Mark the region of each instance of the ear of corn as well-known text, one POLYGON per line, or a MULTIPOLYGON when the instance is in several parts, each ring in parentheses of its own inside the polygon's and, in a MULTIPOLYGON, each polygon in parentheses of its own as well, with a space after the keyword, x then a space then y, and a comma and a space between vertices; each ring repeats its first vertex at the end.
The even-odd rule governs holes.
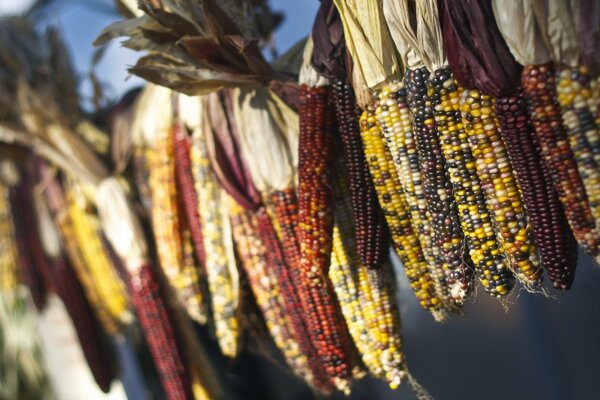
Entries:
POLYGON ((96 382, 102 391, 106 393, 110 390, 111 383, 116 377, 115 359, 114 354, 97 317, 97 310, 92 307, 84 294, 84 289, 80 283, 77 275, 67 260, 61 256, 54 258, 50 264, 52 271, 52 283, 58 295, 64 303, 75 328, 85 359, 96 382))
POLYGON ((514 285, 514 280, 500 247, 492 220, 492 215, 487 207, 485 195, 477 172, 475 159, 468 143, 468 136, 464 128, 461 116, 457 85, 444 85, 444 82, 435 81, 428 83, 435 95, 432 99, 432 105, 434 109, 434 118, 440 133, 440 140, 449 175, 453 188, 453 194, 458 207, 461 226, 467 241, 468 251, 480 281, 487 292, 492 295, 498 297, 507 295, 514 285))
POLYGON ((412 128, 412 120, 406 98, 406 91, 403 84, 395 82, 389 86, 382 89, 377 95, 376 116, 381 127, 383 136, 392 156, 398 179, 404 192, 414 229, 418 235, 425 259, 430 269, 436 269, 440 252, 439 248, 434 242, 430 215, 427 206, 415 140, 412 128))
POLYGON ((565 290, 569 288, 574 278, 577 254, 576 244, 553 186, 550 173, 542 158, 537 140, 530 124, 525 99, 518 95, 497 98, 496 104, 496 112, 500 121, 501 133, 517 179, 520 184, 523 200, 536 241, 542 263, 555 287, 565 290))
POLYGON ((239 298, 238 273, 233 246, 233 241, 227 206, 227 200, 226 193, 219 187, 210 165, 204 138, 197 129, 192 140, 191 159, 198 201, 197 208, 201 223, 207 275, 212 307, 213 317, 217 339, 223 353, 229 357, 235 357, 239 350, 239 325, 237 313, 239 298))
POLYGON ((429 73, 426 68, 422 67, 414 70, 407 70, 405 74, 405 82, 407 90, 407 99, 411 112, 416 145, 421 169, 421 175, 427 208, 431 217, 431 228, 433 232, 434 245, 439 248, 439 262, 443 270, 435 273, 440 276, 434 283, 438 292, 443 297, 447 298, 446 302, 450 305, 451 300, 455 303, 455 308, 461 306, 472 291, 472 271, 465 261, 468 255, 465 251, 465 245, 458 215, 458 209, 452 193, 452 186, 447 171, 440 140, 440 133, 434 118, 433 108, 438 94, 434 89, 428 92, 427 81, 429 73))
MULTIPOLYGON (((494 108, 495 101, 491 96, 483 94, 477 90, 464 91, 461 98, 458 92, 454 95, 460 99, 460 105, 464 127, 469 139, 469 144, 476 163, 478 175, 485 193, 488 207, 492 214, 501 248, 509 260, 509 264, 518 279, 527 286, 532 287, 538 285, 541 278, 541 270, 537 254, 537 250, 533 241, 519 190, 505 146, 500 136, 499 127, 494 108)), ((448 70, 446 75, 440 75, 440 80, 453 81, 448 70)))
POLYGON ((229 199, 230 218, 232 223, 233 235, 241 265, 246 273, 252 291, 264 318, 267 328, 275 343, 285 357, 286 361, 295 373, 309 383, 313 384, 314 378, 306 356, 302 351, 296 339, 291 320, 287 313, 281 290, 278 285, 277 274, 273 274, 268 265, 267 254, 267 249, 258 229, 258 217, 251 211, 246 211, 231 198, 229 199))
POLYGON ((597 225, 600 224, 600 132, 594 120, 590 105, 592 96, 590 77, 585 66, 576 68, 565 68, 558 72, 557 91, 557 99, 560 106, 562 120, 577 166, 581 179, 586 190, 591 212, 597 225))
POLYGON ((45 305, 46 299, 46 293, 48 289, 48 271, 47 260, 43 252, 39 238, 31 201, 31 194, 29 190, 29 184, 24 180, 22 175, 21 181, 10 189, 10 212, 12 215, 12 229, 7 240, 15 240, 16 242, 18 259, 20 267, 20 275, 22 280, 27 286, 35 305, 38 310, 42 310, 45 305))
POLYGON ((529 65, 524 68, 521 78, 523 93, 527 101, 533 127, 541 148, 542 155, 551 173, 553 183, 563 207, 570 226, 576 239, 586 253, 596 257, 600 254, 600 239, 582 180, 563 125, 561 121, 559 108, 556 98, 556 80, 552 64, 529 65))
POLYGON ((160 265, 171 286, 175 289, 178 299, 185 307, 190 317, 199 321, 203 320, 202 309, 202 296, 199 285, 199 274, 195 265, 185 265, 183 261, 183 245, 180 233, 180 225, 184 222, 180 221, 177 207, 176 176, 173 143, 168 129, 160 129, 155 138, 149 160, 150 168, 151 212, 153 231, 160 265))
POLYGON ((4 185, 0 185, 0 291, 8 291, 16 288, 20 281, 19 274, 17 246, 12 218, 12 213, 9 200, 9 188, 4 185))
POLYGON ((72 191, 67 197, 69 215, 73 225, 73 231, 84 262, 88 267, 101 301, 114 320, 123 323, 131 322, 131 315, 128 308, 128 297, 123 283, 118 275, 114 265, 106 252, 99 235, 99 222, 84 210, 84 204, 79 204, 78 199, 74 199, 75 195, 72 191))
POLYGON ((443 299, 436 290, 434 281, 443 277, 433 275, 428 269, 419 240, 412 225, 400 185, 396 177, 396 173, 389 153, 381 136, 381 129, 372 110, 364 111, 360 119, 361 133, 366 158, 376 191, 389 228, 392 241, 406 272, 410 284, 421 305, 425 308, 431 310, 436 319, 445 319, 443 299))
POLYGON ((389 266, 386 264, 378 271, 368 271, 357 255, 356 243, 348 191, 344 179, 336 179, 335 194, 335 223, 333 231, 333 246, 329 274, 350 333, 365 365, 373 376, 386 380, 393 390, 399 385, 406 374, 400 332, 400 318, 393 297, 393 290, 387 285, 389 266), (369 279, 369 273, 382 279, 369 279))
POLYGON ((180 124, 176 123, 173 127, 172 137, 173 141, 174 155, 179 193, 190 234, 196 257, 201 268, 205 269, 205 254, 202 235, 202 227, 198 212, 198 198, 194 183, 190 155, 191 140, 184 131, 184 127, 180 124))
POLYGON ((327 273, 329 266, 332 242, 331 237, 333 225, 332 195, 328 169, 331 153, 332 116, 327 107, 328 87, 310 87, 302 84, 300 96, 300 123, 298 177, 298 238, 301 256, 299 265, 298 286, 300 299, 307 316, 307 324, 310 337, 324 363, 325 368, 335 386, 341 390, 348 391, 354 365, 350 338, 337 303, 327 273))
POLYGON ((294 337, 299 346, 301 353, 306 357, 314 379, 312 383, 316 389, 325 394, 331 392, 331 384, 327 378, 323 364, 316 351, 309 337, 307 325, 303 318, 303 309, 296 289, 297 275, 298 271, 286 262, 282 246, 278 238, 270 217, 265 208, 260 207, 256 213, 259 233, 265 247, 268 275, 276 277, 286 310, 293 328, 294 337))
POLYGON ((361 260, 367 268, 375 269, 380 267, 388 255, 389 243, 389 234, 383 213, 378 203, 374 186, 370 177, 361 139, 358 121, 360 114, 352 88, 348 82, 337 80, 333 85, 332 91, 335 103, 339 134, 341 138, 343 153, 348 176, 350 194, 354 219, 356 226, 356 240, 357 250, 361 260))
POLYGON ((146 264, 139 267, 136 274, 131 276, 128 283, 132 301, 152 357, 167 398, 171 400, 190 400, 194 399, 191 389, 189 372, 183 360, 182 350, 178 345, 174 328, 173 321, 170 317, 164 291, 161 287, 159 278, 151 265, 146 264))

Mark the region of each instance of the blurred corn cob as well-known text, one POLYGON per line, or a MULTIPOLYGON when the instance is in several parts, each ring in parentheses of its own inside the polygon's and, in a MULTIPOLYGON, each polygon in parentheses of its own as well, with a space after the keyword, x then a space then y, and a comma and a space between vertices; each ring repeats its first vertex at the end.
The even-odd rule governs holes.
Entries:
POLYGON ((553 186, 549 170, 542 158, 538 142, 530 124, 525 99, 518 95, 497 98, 495 109, 500 122, 501 134, 522 193, 523 200, 535 238, 542 263, 555 287, 565 290, 569 288, 574 278, 577 254, 576 244, 553 186))
POLYGON ((77 195, 73 184, 67 197, 68 213, 73 225, 73 229, 83 259, 88 267, 95 282, 95 286, 103 304, 113 319, 122 323, 130 323, 132 316, 129 310, 129 302, 125 287, 102 243, 99 233, 100 228, 97 219, 86 211, 87 205, 81 194, 77 195))
POLYGON ((340 79, 335 81, 331 87, 336 109, 336 116, 338 123, 345 163, 348 175, 350 192, 354 219, 356 226, 356 240, 357 250, 361 260, 366 267, 372 269, 379 268, 387 257, 389 246, 389 234, 384 216, 377 200, 377 195, 370 176, 361 140, 358 122, 360 111, 357 105, 352 88, 349 83, 340 79))
POLYGON ((193 173, 198 200, 198 212, 201 223, 207 275, 217 339, 223 353, 230 357, 235 357, 239 349, 239 324, 237 314, 239 298, 238 275, 233 246, 232 232, 227 209, 227 195, 219 186, 211 168, 203 135, 200 129, 195 129, 190 152, 193 173))
POLYGON ((576 239, 586 253, 596 257, 600 254, 600 238, 581 177, 563 125, 560 119, 560 112, 556 97, 556 82, 554 70, 551 64, 528 65, 523 69, 521 80, 524 95, 527 100, 532 123, 537 138, 540 144, 542 154, 551 174, 554 186, 558 194, 570 226, 576 239))
POLYGON ((177 204, 176 175, 173 142, 169 126, 161 128, 157 127, 149 159, 150 167, 151 213, 153 230, 160 264, 170 284, 175 290, 180 301, 185 307, 190 317, 199 321, 206 319, 202 313, 202 296, 199 284, 199 274, 195 265, 185 265, 183 261, 183 243, 180 234, 180 225, 184 222, 179 219, 177 204))
POLYGON ((333 216, 330 177, 328 170, 331 154, 331 139, 333 123, 333 114, 327 108, 329 88, 301 85, 300 98, 300 126, 298 166, 298 219, 297 232, 301 255, 299 266, 298 283, 299 297, 306 312, 308 331, 329 376, 336 387, 341 390, 348 391, 354 362, 352 343, 338 305, 335 300, 333 289, 327 275, 332 245, 331 236, 333 225, 333 216))
MULTIPOLYGON (((436 81, 445 89, 436 88, 431 91, 437 91, 436 96, 431 100, 435 111, 435 121, 440 132, 440 139, 450 178, 453 188, 453 194, 458 206, 461 225, 466 238, 470 257, 480 280, 485 290, 492 295, 499 297, 508 294, 515 283, 497 238, 492 216, 487 206, 484 192, 477 172, 475 159, 468 143, 468 137, 461 119, 457 84, 443 86, 443 82, 436 81)), ((432 82, 428 83, 433 86, 432 82)))
POLYGON ((447 306, 456 311, 461 306, 472 291, 472 272, 465 261, 468 257, 465 248, 464 238, 461 230, 457 206, 453 196, 451 183, 448 175, 440 141, 440 131, 434 118, 434 108, 438 93, 434 90, 428 90, 427 86, 429 73, 425 67, 412 70, 407 70, 405 74, 405 83, 407 90, 407 100, 411 113, 416 145, 421 169, 421 175, 427 208, 431 217, 431 225, 434 243, 439 249, 438 267, 431 272, 438 278, 433 281, 439 295, 444 298, 447 306))
POLYGON ((388 283, 391 277, 388 272, 389 264, 385 264, 378 271, 368 271, 359 259, 356 246, 350 198, 345 181, 338 176, 335 187, 335 224, 333 230, 333 245, 329 274, 349 330, 365 365, 373 376, 386 380, 393 390, 399 385, 406 374, 400 332, 400 318, 395 304, 393 289, 388 283), (376 279, 370 279, 370 274, 376 279))
POLYGON ((180 197, 182 201, 196 257, 200 265, 201 270, 205 268, 205 255, 202 234, 202 227, 198 212, 198 197, 194 185, 190 155, 191 141, 181 124, 175 123, 173 126, 172 136, 177 179, 180 197))
POLYGON ((425 308, 431 310, 436 319, 445 319, 443 300, 436 290, 434 280, 442 278, 438 275, 434 276, 428 269, 419 240, 411 223, 407 206, 389 153, 381 136, 381 131, 372 109, 363 113, 360 119, 361 133, 365 153, 369 168, 378 197, 388 225, 394 246, 403 265, 412 288, 421 305, 425 308))
POLYGON ((331 391, 331 384, 328 379, 322 362, 318 355, 314 346, 309 337, 307 325, 303 317, 303 309, 296 289, 297 275, 298 271, 290 267, 286 262, 282 244, 278 238, 271 219, 265 208, 259 208, 256 213, 259 233, 265 247, 266 265, 268 269, 268 275, 276 277, 285 307, 293 329, 294 337, 299 346, 301 353, 306 357, 314 379, 313 384, 316 389, 325 394, 331 391))
POLYGON ((0 291, 4 292, 15 289, 20 282, 17 246, 15 235, 9 198, 9 189, 5 184, 0 184, 0 291))
POLYGON ((159 277, 150 265, 142 265, 138 270, 135 277, 131 277, 128 283, 132 302, 135 308, 153 359, 159 373, 159 377, 164 388, 168 400, 190 400, 195 398, 192 394, 189 373, 183 361, 182 350, 178 345, 174 328, 173 320, 169 315, 164 291, 161 287, 159 277))
POLYGON ((521 199, 520 191, 509 160, 506 148, 500 136, 499 127, 494 108, 495 102, 493 97, 483 94, 477 90, 472 89, 463 93, 460 102, 463 123, 476 164, 481 183, 486 195, 488 207, 492 213, 495 224, 500 245, 508 260, 509 264, 518 279, 528 287, 534 287, 538 285, 541 279, 541 270, 536 248, 521 199))
POLYGON ((275 343, 283 354, 288 364, 296 374, 312 385, 314 378, 309 366, 306 355, 302 353, 298 343, 295 338, 293 327, 282 298, 282 294, 278 286, 277 275, 272 273, 271 268, 267 264, 267 249, 258 231, 258 220, 254 212, 243 210, 233 199, 229 197, 229 206, 234 240, 241 265, 245 271, 257 303, 262 312, 268 329, 275 343))
POLYGON ((47 292, 49 289, 49 280, 48 261, 45 256, 39 240, 38 232, 33 211, 29 178, 26 174, 21 174, 20 181, 11 187, 10 192, 10 196, 13 232, 16 243, 22 281, 27 286, 38 311, 41 311, 45 305, 47 292))
POLYGON ((592 215, 597 225, 600 224, 600 132, 591 109, 592 94, 591 87, 591 77, 585 67, 567 68, 559 70, 557 78, 557 99, 560 106, 562 121, 587 195, 592 215))

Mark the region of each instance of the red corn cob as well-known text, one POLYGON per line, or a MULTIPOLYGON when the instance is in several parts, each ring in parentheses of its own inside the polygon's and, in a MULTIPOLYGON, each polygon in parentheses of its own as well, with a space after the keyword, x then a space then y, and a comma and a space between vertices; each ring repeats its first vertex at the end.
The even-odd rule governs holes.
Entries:
POLYGON ((556 98, 556 80, 552 64, 526 66, 523 71, 521 80, 524 95, 527 100, 531 119, 545 161, 549 168, 555 189, 563 206, 567 219, 576 239, 586 253, 597 257, 600 253, 600 240, 582 181, 562 123, 559 107, 556 98))
POLYGON ((10 199, 19 261, 21 274, 23 281, 28 287, 37 310, 41 310, 45 306, 49 274, 48 266, 48 262, 43 251, 38 233, 38 229, 33 212, 34 210, 31 201, 29 187, 26 182, 23 181, 10 189, 10 199))
POLYGON ((160 379, 166 395, 169 400, 193 400, 191 389, 189 375, 180 350, 178 346, 173 326, 173 322, 169 316, 164 291, 161 287, 158 276, 151 265, 142 265, 134 276, 128 281, 132 301, 136 311, 153 359, 159 373, 160 379))
POLYGON ((501 134, 520 185, 523 199, 541 257, 542 263, 555 287, 566 290, 571 286, 575 272, 577 251, 576 244, 565 217, 558 198, 552 184, 552 180, 547 165, 542 161, 538 142, 529 121, 525 100, 520 96, 515 95, 497 98, 496 110, 501 126, 501 134))
POLYGON ((333 95, 336 109, 336 113, 348 177, 350 194, 354 219, 356 227, 356 236, 357 250, 363 264, 368 268, 372 269, 379 268, 388 255, 389 245, 389 235, 385 218, 378 202, 377 195, 369 171, 363 148, 358 121, 360 116, 360 111, 357 106, 352 88, 348 82, 337 80, 333 85, 333 95))
POLYGON ((198 197, 194 185, 190 155, 191 142, 189 138, 186 134, 182 125, 178 123, 173 125, 173 133, 172 133, 176 171, 178 186, 180 191, 179 195, 183 203, 185 213, 195 251, 196 256, 201 268, 204 268, 205 262, 205 255, 202 234, 202 228, 201 221, 198 214, 198 197))
POLYGON ((58 295, 62 300, 71 318, 81 345, 82 350, 91 372, 97 384, 103 392, 108 393, 112 380, 116 378, 117 372, 115 366, 115 356, 101 326, 85 296, 83 290, 73 269, 62 256, 54 258, 50 264, 54 286, 58 295))

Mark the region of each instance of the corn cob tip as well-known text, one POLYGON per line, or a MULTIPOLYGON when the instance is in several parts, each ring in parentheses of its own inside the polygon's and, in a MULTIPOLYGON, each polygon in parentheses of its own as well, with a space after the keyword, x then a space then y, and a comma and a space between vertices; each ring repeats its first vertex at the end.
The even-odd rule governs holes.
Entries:
POLYGON ((332 380, 333 385, 346 396, 350 395, 351 391, 350 382, 349 380, 336 377, 335 376, 332 380))

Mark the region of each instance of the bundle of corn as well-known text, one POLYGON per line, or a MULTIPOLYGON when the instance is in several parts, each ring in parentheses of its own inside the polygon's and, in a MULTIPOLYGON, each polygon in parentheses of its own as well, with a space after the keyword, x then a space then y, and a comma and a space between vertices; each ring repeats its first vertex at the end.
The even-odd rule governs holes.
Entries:
POLYGON ((36 165, 41 173, 42 185, 34 187, 33 196, 35 209, 29 212, 35 211, 42 247, 49 260, 51 283, 57 294, 63 302, 74 325, 85 358, 98 385, 104 392, 108 392, 112 381, 116 376, 114 354, 105 335, 96 313, 87 298, 87 294, 78 279, 76 272, 62 252, 62 245, 58 228, 53 219, 44 194, 41 189, 48 180, 49 170, 42 165, 41 160, 37 160, 36 165))
POLYGON ((202 229, 203 244, 206 257, 206 269, 214 322, 218 341, 223 353, 230 357, 234 357, 239 350, 239 325, 237 313, 239 301, 239 289, 238 274, 233 245, 233 239, 231 233, 231 226, 227 210, 227 197, 225 192, 221 189, 211 168, 205 136, 208 129, 207 121, 203 112, 205 105, 201 100, 179 95, 179 111, 185 125, 192 133, 191 162, 195 188, 198 198, 197 207, 202 229))
MULTIPOLYGON (((99 284, 105 278, 106 259, 96 259, 97 254, 86 252, 91 249, 82 243, 89 239, 84 236, 80 236, 81 230, 76 230, 74 217, 81 218, 86 216, 74 210, 76 206, 70 198, 70 193, 66 193, 56 177, 52 177, 53 172, 46 168, 42 175, 46 185, 44 193, 60 235, 61 241, 70 264, 75 271, 89 302, 107 334, 115 334, 120 331, 119 318, 125 309, 124 293, 120 292, 114 302, 110 297, 113 293, 111 287, 107 292, 104 285, 99 284)), ((108 277, 113 278, 114 271, 112 266, 108 266, 109 273, 108 277)), ((82 221, 77 221, 79 229, 82 221)))
MULTIPOLYGON (((364 114, 361 120, 361 134, 366 158, 378 198, 390 231, 391 238, 407 273, 411 285, 423 307, 434 310, 437 319, 443 316, 436 311, 443 307, 443 293, 437 293, 434 284, 440 276, 440 271, 434 263, 427 264, 424 254, 428 253, 427 245, 431 242, 427 236, 422 236, 425 248, 416 234, 418 227, 411 224, 410 212, 401 182, 394 165, 394 160, 399 160, 389 149, 379 122, 364 114), (395 182, 388 186, 385 181, 395 182)), ((386 25, 383 22, 384 15, 381 5, 373 2, 335 0, 335 4, 342 20, 347 49, 354 63, 352 81, 358 104, 364 109, 372 101, 369 89, 375 90, 379 87, 389 85, 399 80, 400 64, 395 52, 389 50, 392 46, 392 39, 386 25)), ((393 146, 398 147, 394 141, 393 146)))
POLYGON ((174 144, 172 138, 172 123, 171 91, 155 86, 151 86, 145 89, 153 93, 149 108, 138 112, 144 112, 145 118, 141 127, 143 137, 150 150, 148 159, 150 170, 149 182, 151 199, 151 207, 150 211, 155 242, 160 265, 166 276, 170 285, 175 289, 177 297, 192 318, 200 322, 206 321, 201 290, 199 284, 199 271, 195 264, 187 265, 183 259, 184 244, 180 233, 180 229, 184 222, 179 219, 176 185, 176 173, 174 151, 174 144))
POLYGON ((298 206, 293 186, 298 130, 298 115, 265 89, 258 88, 253 90, 233 91, 233 106, 235 118, 239 132, 239 143, 244 158, 247 162, 252 181, 265 200, 265 207, 258 210, 257 215, 260 234, 266 247, 268 264, 272 266, 271 272, 277 277, 287 311, 294 327, 296 338, 302 352, 307 358, 314 377, 314 385, 321 392, 330 392, 332 387, 317 348, 311 337, 309 319, 316 316, 308 314, 301 297, 307 283, 300 278, 299 264, 300 254, 296 232, 297 226, 298 206))
POLYGON ((550 171, 554 185, 565 212, 567 219, 575 237, 586 253, 597 256, 600 250, 600 236, 597 230, 584 185, 578 170, 576 160, 570 147, 567 134, 560 118, 560 110, 556 95, 556 80, 553 66, 548 63, 550 56, 543 42, 539 26, 530 22, 534 19, 531 1, 516 3, 499 0, 493 0, 494 15, 500 31, 516 60, 525 66, 521 76, 524 97, 527 101, 533 127, 540 146, 543 157, 550 171))
POLYGON ((332 82, 331 96, 335 107, 335 111, 345 164, 347 170, 353 215, 356 226, 356 245, 361 260, 367 268, 376 269, 380 267, 387 257, 389 245, 389 234, 383 212, 379 206, 375 189, 369 173, 361 140, 358 122, 360 110, 357 106, 354 92, 349 82, 345 65, 346 48, 344 39, 342 22, 332 0, 326 0, 321 2, 312 30, 312 38, 315 43, 311 62, 317 72, 332 82))
MULTIPOLYGON (((465 95, 467 101, 479 107, 475 112, 483 114, 467 121, 466 125, 477 126, 474 122, 483 120, 484 115, 490 124, 483 124, 490 136, 496 135, 497 129, 493 110, 481 106, 481 101, 495 103, 495 110, 499 123, 499 134, 503 140, 521 192, 524 204, 539 250, 542 263, 556 287, 568 288, 573 279, 576 261, 575 243, 561 208, 546 167, 539 154, 538 145, 528 120, 526 105, 515 90, 522 68, 514 59, 500 34, 493 15, 491 1, 483 1, 473 5, 463 5, 457 6, 453 3, 445 2, 440 13, 445 40, 445 50, 457 80, 465 87, 478 89, 465 95), (487 95, 499 96, 494 100, 487 95)), ((499 147, 497 153, 503 155, 505 148, 499 147)), ((538 271, 530 271, 534 277, 538 271)), ((462 105, 471 108, 469 104, 462 105)))
MULTIPOLYGON (((308 362, 307 353, 297 338, 305 341, 303 327, 297 332, 292 318, 299 310, 288 312, 285 300, 279 296, 288 290, 277 286, 280 281, 287 285, 287 279, 279 279, 282 259, 277 258, 278 250, 269 247, 280 247, 277 243, 267 244, 270 229, 261 228, 261 219, 265 214, 259 193, 254 185, 246 162, 239 150, 239 133, 233 113, 232 94, 224 90, 220 93, 207 96, 207 117, 210 127, 206 137, 209 156, 212 168, 217 178, 229 196, 229 211, 236 250, 259 308, 262 313, 268 330, 293 371, 312 386, 318 388, 313 371, 308 362)), ((262 224, 270 224, 268 219, 262 224)))

